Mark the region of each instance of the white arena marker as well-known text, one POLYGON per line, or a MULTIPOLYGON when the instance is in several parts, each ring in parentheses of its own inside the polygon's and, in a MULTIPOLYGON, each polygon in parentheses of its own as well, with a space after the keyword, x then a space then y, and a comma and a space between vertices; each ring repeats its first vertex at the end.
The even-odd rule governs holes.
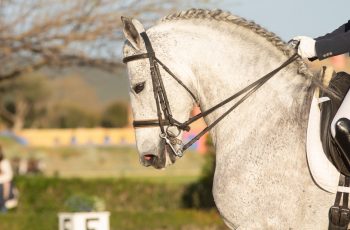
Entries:
POLYGON ((108 212, 73 212, 71 213, 60 213, 58 214, 59 220, 59 230, 109 230, 109 219, 110 213, 108 212))

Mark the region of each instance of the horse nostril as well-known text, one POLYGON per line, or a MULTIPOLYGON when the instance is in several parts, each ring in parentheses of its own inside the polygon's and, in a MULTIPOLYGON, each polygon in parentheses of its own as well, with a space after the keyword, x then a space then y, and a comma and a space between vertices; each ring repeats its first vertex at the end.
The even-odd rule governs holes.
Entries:
POLYGON ((154 161, 152 160, 156 157, 155 156, 151 154, 147 154, 145 155, 144 156, 144 160, 147 161, 154 161))

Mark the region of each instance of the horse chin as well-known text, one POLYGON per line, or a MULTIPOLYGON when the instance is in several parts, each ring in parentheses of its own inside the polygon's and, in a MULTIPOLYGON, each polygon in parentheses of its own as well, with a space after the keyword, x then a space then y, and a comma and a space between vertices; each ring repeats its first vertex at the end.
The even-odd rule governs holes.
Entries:
POLYGON ((158 156, 153 160, 151 164, 154 168, 159 169, 163 169, 171 165, 176 162, 176 157, 173 153, 170 147, 163 142, 162 142, 159 149, 158 156))
POLYGON ((166 167, 167 166, 166 163, 167 162, 166 157, 166 152, 164 146, 162 146, 159 151, 158 154, 158 155, 154 160, 151 165, 156 169, 162 169, 166 167))

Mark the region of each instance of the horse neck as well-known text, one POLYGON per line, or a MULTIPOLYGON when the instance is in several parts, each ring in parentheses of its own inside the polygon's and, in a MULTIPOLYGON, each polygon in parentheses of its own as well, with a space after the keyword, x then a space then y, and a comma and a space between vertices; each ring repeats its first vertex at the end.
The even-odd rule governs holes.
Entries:
MULTIPOLYGON (((180 20, 161 24, 149 31, 156 45, 155 49, 158 56, 165 60, 171 69, 177 70, 177 76, 187 76, 186 82, 199 98, 202 111, 206 110, 220 102, 259 78, 276 68, 289 58, 283 52, 265 38, 248 29, 233 25, 229 26, 220 24, 214 26, 212 21, 198 24, 180 20)), ((282 122, 285 127, 292 125, 298 129, 298 134, 304 132, 307 117, 306 113, 307 105, 309 82, 305 77, 297 74, 297 66, 294 63, 280 72, 251 96, 233 112, 218 124, 211 132, 216 147, 220 149, 227 144, 217 141, 224 139, 235 144, 235 148, 242 141, 251 136, 251 132, 259 129, 261 134, 267 132, 274 125, 282 122)), ((233 104, 229 103, 205 118, 207 125, 211 123, 233 104)))
MULTIPOLYGON (((300 144, 300 138, 304 137, 307 121, 307 116, 310 100, 309 86, 310 82, 303 76, 297 74, 297 66, 293 64, 279 73, 271 79, 214 128, 211 133, 218 153, 225 152, 231 154, 232 150, 239 151, 240 146, 248 144, 250 138, 263 139, 272 132, 278 132, 282 136, 287 135, 290 141, 297 140, 300 144)), ((203 111, 215 105, 281 65, 288 57, 271 43, 262 37, 252 35, 250 31, 238 29, 230 36, 225 33, 216 34, 212 31, 207 33, 202 42, 203 48, 201 52, 187 55, 193 60, 192 70, 197 78, 197 93, 200 98, 200 106, 203 111)), ((209 125, 231 106, 234 102, 221 108, 204 119, 209 125)), ((294 148, 292 144, 284 148, 294 148)), ((246 146, 241 148, 246 150, 246 146)))

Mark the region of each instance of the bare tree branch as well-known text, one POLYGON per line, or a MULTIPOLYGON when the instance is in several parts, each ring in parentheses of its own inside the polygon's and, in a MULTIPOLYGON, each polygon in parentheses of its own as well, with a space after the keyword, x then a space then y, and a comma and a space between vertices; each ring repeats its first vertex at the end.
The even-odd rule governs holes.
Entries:
POLYGON ((151 0, 147 1, 135 0, 77 0, 73 1, 67 0, 33 0, 29 1, 15 0, 0 0, 0 81, 13 78, 38 69, 44 66, 68 66, 73 65, 92 66, 110 71, 120 66, 120 52, 117 48, 123 39, 121 35, 122 27, 120 16, 125 15, 141 18, 146 25, 168 12, 184 4, 179 0, 151 0))

